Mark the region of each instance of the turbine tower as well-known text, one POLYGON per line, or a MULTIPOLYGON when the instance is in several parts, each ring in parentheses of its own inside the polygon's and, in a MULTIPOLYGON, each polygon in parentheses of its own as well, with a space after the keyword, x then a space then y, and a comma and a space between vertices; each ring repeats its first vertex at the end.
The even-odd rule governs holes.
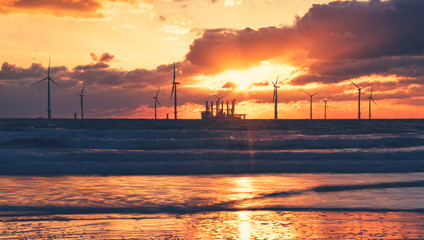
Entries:
POLYGON ((358 94, 358 120, 361 119, 360 107, 361 91, 363 89, 369 86, 370 85, 372 84, 369 84, 361 88, 353 82, 354 81, 348 80, 354 85, 355 85, 356 88, 357 86, 358 94))
POLYGON ((35 85, 44 81, 47 80, 47 107, 48 119, 51 119, 51 115, 50 98, 50 82, 52 82, 61 88, 62 88, 59 84, 54 81, 50 76, 50 63, 51 57, 49 57, 49 61, 48 72, 47 77, 39 81, 32 84, 33 85, 35 85))
POLYGON ((160 87, 157 92, 155 97, 153 97, 155 100, 154 99, 155 103, 155 119, 157 119, 157 110, 156 112, 157 108, 157 103, 160 107, 161 106, 159 100, 158 101, 158 96, 160 89, 160 87))
POLYGON ((177 119, 177 84, 181 84, 177 82, 175 82, 176 77, 175 66, 175 62, 174 64, 174 69, 173 80, 172 84, 173 84, 171 95, 170 99, 171 98, 172 99, 173 94, 174 96, 174 118, 177 119), (175 95, 174 93, 175 91, 175 95))
POLYGON ((331 96, 326 99, 323 99, 323 100, 325 104, 324 115, 324 119, 327 119, 326 113, 327 111, 327 102, 331 97, 331 96))
POLYGON ((309 94, 308 92, 304 91, 306 94, 310 96, 310 120, 312 120, 312 100, 313 96, 317 94, 319 92, 317 92, 313 94, 309 94))
POLYGON ((371 119, 371 101, 374 102, 375 105, 377 105, 372 96, 373 89, 373 85, 371 91, 369 98, 368 96, 369 102, 369 119, 371 119))
POLYGON ((81 110, 81 119, 84 119, 83 103, 83 99, 85 96, 84 94, 85 82, 83 82, 83 86, 81 92, 79 96, 80 96, 81 110))
POLYGON ((275 82, 275 83, 271 81, 272 85, 273 83, 274 91, 273 97, 274 107, 274 119, 278 119, 278 113, 277 106, 278 100, 277 89, 281 87, 277 86, 278 82, 278 75, 277 78, 275 82))

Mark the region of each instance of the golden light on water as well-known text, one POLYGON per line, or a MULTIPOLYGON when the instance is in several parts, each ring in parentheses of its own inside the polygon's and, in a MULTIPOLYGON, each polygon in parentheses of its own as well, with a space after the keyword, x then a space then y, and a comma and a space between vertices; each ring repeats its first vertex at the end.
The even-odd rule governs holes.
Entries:
MULTIPOLYGON (((255 190, 252 186, 252 185, 251 181, 249 177, 239 177, 241 178, 236 178, 234 181, 235 187, 231 190, 235 193, 232 200, 240 200, 247 199, 251 198, 255 196, 254 191, 255 193, 255 190)), ((245 206, 246 206, 244 202, 239 205, 235 207, 243 208, 245 206)))
POLYGON ((248 211, 240 211, 239 213, 238 211, 239 225, 239 230, 240 236, 239 234, 239 239, 244 240, 249 240, 250 238, 250 220, 251 222, 250 216, 250 212, 248 211))

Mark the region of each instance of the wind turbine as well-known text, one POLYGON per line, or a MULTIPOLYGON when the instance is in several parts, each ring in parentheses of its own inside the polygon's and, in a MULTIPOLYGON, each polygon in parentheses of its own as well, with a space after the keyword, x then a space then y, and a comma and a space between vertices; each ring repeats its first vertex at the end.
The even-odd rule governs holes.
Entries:
POLYGON ((228 93, 220 97, 217 95, 213 93, 211 93, 212 95, 216 97, 218 101, 217 108, 217 115, 215 116, 219 116, 221 113, 222 110, 223 112, 223 106, 221 110, 220 104, 221 106, 221 99, 228 95, 228 93))
POLYGON ((313 96, 317 94, 319 92, 313 93, 315 94, 310 94, 307 92, 303 90, 306 94, 310 96, 310 120, 312 120, 312 100, 313 96))
POLYGON ((83 99, 85 96, 84 94, 85 82, 83 82, 83 86, 81 92, 79 96, 80 96, 81 110, 81 119, 84 119, 83 103, 83 99))
POLYGON ((375 103, 373 104, 376 104, 377 105, 372 96, 373 89, 373 85, 371 91, 369 98, 368 96, 369 102, 369 119, 371 119, 371 101, 375 103))
POLYGON ((274 88, 273 101, 275 106, 274 113, 274 119, 278 119, 278 115, 277 106, 278 101, 277 88, 280 88, 280 86, 277 86, 278 82, 278 75, 276 80, 275 83, 271 81, 272 85, 273 83, 274 88))
POLYGON ((224 95, 223 95, 220 97, 219 98, 216 94, 212 93, 211 94, 216 97, 219 102, 221 101, 221 99, 228 95, 228 93, 224 95))
POLYGON ((323 100, 325 104, 324 115, 324 119, 327 119, 326 114, 327 106, 327 102, 331 97, 331 96, 326 99, 323 99, 323 100))
POLYGON ((155 119, 157 119, 157 115, 156 108, 157 110, 157 105, 158 103, 160 107, 161 106, 159 100, 158 101, 158 96, 160 89, 160 87, 157 92, 155 97, 153 97, 155 100, 154 99, 155 103, 155 119))
POLYGON ((172 99, 173 94, 174 96, 174 118, 177 119, 177 87, 176 85, 181 83, 175 82, 176 77, 175 66, 175 62, 174 64, 174 68, 173 81, 172 83, 173 85, 170 99, 172 99), (175 95, 174 93, 175 90, 175 95))
POLYGON ((48 92, 47 99, 47 107, 48 119, 51 119, 51 115, 50 98, 50 82, 52 82, 61 88, 62 88, 59 84, 54 81, 50 76, 50 63, 51 57, 49 57, 49 61, 48 72, 47 77, 39 81, 32 84, 31 86, 35 85, 44 81, 47 80, 47 88, 48 92))
POLYGON ((353 82, 354 81, 349 80, 352 84, 356 86, 358 91, 358 119, 362 119, 359 117, 361 116, 360 113, 361 115, 360 110, 360 102, 361 90, 369 86, 370 85, 372 84, 369 84, 361 88, 353 82))

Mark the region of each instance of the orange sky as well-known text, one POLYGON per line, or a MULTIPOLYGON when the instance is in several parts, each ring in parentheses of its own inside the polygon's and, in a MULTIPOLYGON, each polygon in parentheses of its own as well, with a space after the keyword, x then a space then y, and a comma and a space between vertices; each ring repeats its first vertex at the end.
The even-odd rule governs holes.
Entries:
MULTIPOLYGON (((237 99, 236 113, 247 113, 247 118, 274 118, 274 107, 272 101, 273 88, 271 82, 279 76, 278 104, 279 118, 294 119, 309 118, 309 97, 303 91, 314 93, 313 118, 324 118, 324 104, 322 99, 329 97, 327 118, 357 118, 357 92, 351 80, 361 87, 372 83, 375 102, 372 106, 373 118, 423 118, 424 113, 420 110, 424 100, 423 76, 424 70, 424 28, 419 24, 424 22, 424 3, 413 0, 369 1, 263 0, 89 0, 84 1, 66 0, 0 0, 0 46, 2 67, 0 73, 0 117, 46 117, 46 83, 31 84, 46 77, 49 55, 52 59, 51 77, 64 88, 52 87, 52 116, 59 118, 69 118, 80 111, 79 93, 85 81, 85 116, 91 118, 104 117, 131 118, 152 118, 154 113, 153 97, 160 86, 158 117, 165 118, 167 113, 172 117, 173 109, 170 97, 173 63, 177 66, 179 118, 199 118, 205 102, 215 100, 211 93, 226 95, 225 100, 237 99)), ((363 88, 361 106, 362 118, 368 118, 368 98, 371 90, 371 86, 363 88)))

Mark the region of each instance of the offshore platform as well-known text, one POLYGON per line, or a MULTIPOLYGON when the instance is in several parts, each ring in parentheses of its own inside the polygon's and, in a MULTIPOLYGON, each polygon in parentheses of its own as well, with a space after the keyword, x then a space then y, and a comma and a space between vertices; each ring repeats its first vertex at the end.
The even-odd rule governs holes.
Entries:
POLYGON ((235 105, 236 101, 237 100, 233 99, 231 105, 231 110, 229 107, 229 101, 226 101, 226 111, 224 111, 224 101, 216 101, 216 111, 214 115, 214 103, 212 100, 210 103, 210 107, 209 108, 209 103, 207 100, 206 103, 206 110, 201 112, 201 118, 204 119, 245 119, 246 115, 247 114, 235 114, 235 105))

